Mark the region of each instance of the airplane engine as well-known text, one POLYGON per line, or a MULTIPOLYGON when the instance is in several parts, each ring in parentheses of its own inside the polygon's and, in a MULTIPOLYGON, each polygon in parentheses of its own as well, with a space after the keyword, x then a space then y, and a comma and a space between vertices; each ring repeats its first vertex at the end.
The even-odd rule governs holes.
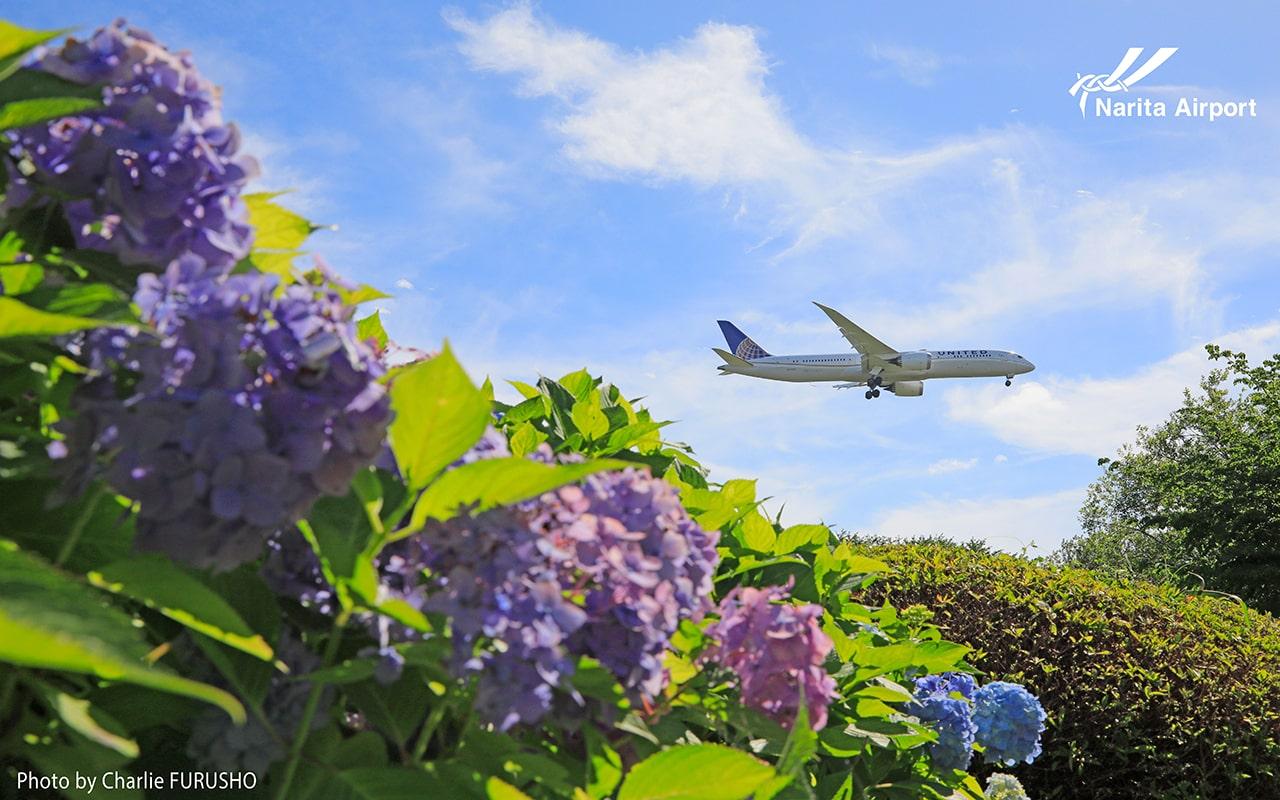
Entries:
POLYGON ((924 381, 898 381, 885 387, 889 390, 900 397, 915 397, 922 396, 924 388, 924 381))
POLYGON ((903 353, 889 361, 907 371, 923 371, 928 370, 931 364, 931 357, 929 353, 925 352, 911 352, 903 353))

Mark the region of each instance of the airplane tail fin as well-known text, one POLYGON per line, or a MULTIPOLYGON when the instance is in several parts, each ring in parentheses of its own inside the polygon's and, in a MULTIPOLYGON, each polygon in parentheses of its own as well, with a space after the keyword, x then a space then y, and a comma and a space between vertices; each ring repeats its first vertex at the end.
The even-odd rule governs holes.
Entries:
POLYGON ((725 320, 719 320, 718 323, 720 327, 732 354, 741 359, 748 360, 770 356, 770 354, 730 322, 725 320))

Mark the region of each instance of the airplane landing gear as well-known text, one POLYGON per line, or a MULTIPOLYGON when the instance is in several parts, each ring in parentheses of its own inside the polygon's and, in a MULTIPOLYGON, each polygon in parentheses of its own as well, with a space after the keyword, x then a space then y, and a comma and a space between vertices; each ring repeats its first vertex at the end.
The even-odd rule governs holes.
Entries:
POLYGON ((1011 386, 1012 382, 1012 376, 1007 376, 1006 379, 1005 383, 1006 387, 1007 387, 1011 386))
POLYGON ((884 383, 879 375, 873 375, 868 379, 867 384, 870 390, 875 390, 884 383))
POLYGON ((865 398, 869 400, 874 398, 878 398, 881 394, 880 390, 877 388, 872 389, 868 389, 864 394, 865 398))

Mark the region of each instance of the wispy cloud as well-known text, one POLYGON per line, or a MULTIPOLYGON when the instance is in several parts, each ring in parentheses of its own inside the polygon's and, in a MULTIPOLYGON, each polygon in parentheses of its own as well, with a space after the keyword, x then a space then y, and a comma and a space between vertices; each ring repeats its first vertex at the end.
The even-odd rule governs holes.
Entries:
POLYGON ((907 538, 928 535, 942 535, 957 541, 981 539, 1003 550, 1014 552, 1034 546, 1039 554, 1051 552, 1064 540, 1079 533, 1078 511, 1085 495, 1085 488, 1073 488, 1067 490, 1023 497, 951 498, 930 499, 882 513, 864 530, 889 536, 907 538))
POLYGON ((910 84, 919 87, 931 86, 936 75, 943 65, 943 59, 936 53, 925 48, 889 43, 872 43, 867 48, 867 54, 871 59, 888 65, 898 77, 910 84))
MULTIPOLYGON (((1004 137, 998 134, 983 134, 946 141, 925 149, 900 153, 820 147, 795 128, 781 100, 768 88, 769 61, 751 27, 707 22, 684 41, 645 52, 628 51, 581 32, 562 28, 537 16, 529 5, 520 4, 479 21, 455 11, 446 14, 446 21, 463 36, 458 47, 476 69, 516 74, 524 95, 558 99, 561 109, 550 126, 564 140, 563 155, 581 170, 599 177, 635 176, 656 181, 685 181, 702 188, 719 186, 757 192, 769 204, 769 224, 786 235, 785 254, 863 229, 876 218, 876 200, 933 173, 988 152, 1004 137)), ((748 206, 744 201, 737 207, 743 216, 748 206)))
POLYGON ((926 470, 929 475, 939 475, 970 470, 977 465, 978 459, 976 457, 967 459, 947 458, 936 461, 929 465, 926 470))
MULTIPOLYGON (((949 417, 954 421, 981 425, 997 438, 1028 450, 1054 454, 1078 454, 1096 457, 1111 456, 1123 444, 1132 440, 1137 426, 1159 423, 1179 404, 1184 387, 1194 386, 1211 367, 1203 348, 1197 345, 1121 378, 1092 378, 1087 375, 1051 376, 1019 384, 1009 391, 1000 387, 955 386, 946 395, 949 417)), ((1227 334, 1215 340, 1223 346, 1253 354, 1269 354, 1280 351, 1280 321, 1227 334)))

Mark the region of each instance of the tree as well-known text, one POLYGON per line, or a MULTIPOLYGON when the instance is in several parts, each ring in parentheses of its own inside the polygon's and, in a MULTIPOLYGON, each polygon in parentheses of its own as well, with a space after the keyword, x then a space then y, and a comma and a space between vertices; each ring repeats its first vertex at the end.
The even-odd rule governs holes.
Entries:
POLYGON ((1257 607, 1274 612, 1280 610, 1280 354, 1253 366, 1246 355, 1208 344, 1209 358, 1222 364, 1202 380, 1198 392, 1185 391, 1183 405, 1157 428, 1139 428, 1135 443, 1124 447, 1116 460, 1099 459, 1106 471, 1090 488, 1081 516, 1084 534, 1066 542, 1057 555, 1061 561, 1125 576, 1199 587, 1235 594, 1257 607))

